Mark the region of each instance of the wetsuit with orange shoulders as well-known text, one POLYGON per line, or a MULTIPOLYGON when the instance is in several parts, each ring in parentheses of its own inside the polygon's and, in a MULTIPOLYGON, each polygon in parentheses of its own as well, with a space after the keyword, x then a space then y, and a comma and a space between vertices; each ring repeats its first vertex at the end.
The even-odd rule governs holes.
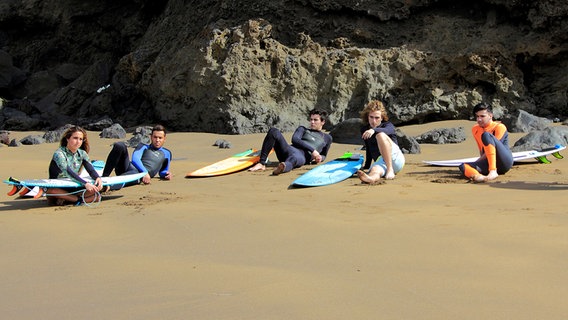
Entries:
POLYGON ((498 174, 503 174, 510 170, 513 164, 513 158, 512 153, 509 148, 508 137, 508 132, 506 126, 500 122, 496 121, 491 121, 491 123, 484 128, 477 124, 472 127, 472 132, 480 152, 480 156, 475 162, 465 163, 459 166, 461 172, 468 178, 472 178, 480 174, 487 175, 489 171, 496 170, 498 174))

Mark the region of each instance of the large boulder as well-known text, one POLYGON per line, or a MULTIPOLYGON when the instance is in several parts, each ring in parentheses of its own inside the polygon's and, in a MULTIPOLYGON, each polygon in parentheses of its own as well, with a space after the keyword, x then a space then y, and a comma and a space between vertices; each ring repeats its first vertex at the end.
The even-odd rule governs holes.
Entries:
POLYGON ((456 128, 442 128, 434 129, 424 133, 419 136, 415 137, 418 143, 437 144, 460 143, 466 140, 466 136, 465 131, 463 127, 458 127, 456 128))
POLYGON ((523 110, 517 110, 517 111, 510 113, 503 118, 502 121, 510 132, 523 132, 525 133, 537 130, 542 130, 548 127, 553 121, 542 117, 538 117, 531 114, 523 110))
POLYGON ((512 148, 513 151, 524 151, 536 149, 542 149, 552 147, 558 145, 568 146, 568 126, 561 126, 549 127, 543 130, 535 131, 529 133, 518 140, 517 140, 512 148))

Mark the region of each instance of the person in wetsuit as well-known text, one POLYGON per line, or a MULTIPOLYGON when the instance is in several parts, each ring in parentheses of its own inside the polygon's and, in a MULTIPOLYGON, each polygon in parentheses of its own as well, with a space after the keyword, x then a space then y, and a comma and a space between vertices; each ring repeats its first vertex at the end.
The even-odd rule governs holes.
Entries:
MULTIPOLYGON (((127 183, 123 186, 129 186, 141 183, 149 184, 152 178, 158 174, 160 179, 169 180, 173 177, 169 169, 172 156, 171 152, 163 146, 166 139, 166 133, 165 128, 161 125, 156 125, 152 130, 150 138, 152 143, 148 144, 139 144, 132 154, 132 161, 130 161, 127 148, 124 142, 117 142, 113 144, 113 147, 107 158, 103 172, 103 177, 109 176, 114 169, 116 176, 134 174, 141 172, 146 172, 147 174, 139 180, 127 183)), ((122 185, 115 185, 104 191, 121 189, 122 185)))
POLYGON ((49 179, 69 178, 74 180, 82 185, 83 187, 72 189, 49 188, 47 191, 47 200, 49 205, 63 205, 69 203, 78 203, 81 199, 88 203, 95 201, 98 193, 103 188, 101 179, 91 163, 88 154, 90 148, 86 132, 83 128, 76 126, 72 126, 65 131, 60 141, 60 146, 54 153, 49 166, 49 179), (80 171, 84 167, 94 182, 88 182, 79 175, 80 171), (82 196, 78 193, 84 189, 82 196))
POLYGON ((278 166, 273 171, 273 175, 277 175, 288 172, 295 168, 311 163, 320 163, 324 161, 332 143, 332 136, 321 131, 325 123, 327 112, 316 109, 309 111, 309 120, 310 124, 309 128, 300 125, 293 134, 292 139, 292 144, 289 145, 279 130, 275 128, 270 128, 263 141, 259 162, 248 170, 251 171, 265 171, 269 153, 274 149, 279 162, 278 166))
POLYGON ((396 174, 401 171, 405 163, 405 157, 399 147, 395 127, 389 120, 384 104, 378 100, 371 100, 366 105, 360 114, 364 126, 361 127, 361 136, 364 142, 366 153, 364 169, 370 169, 367 173, 362 170, 357 170, 357 175, 363 183, 377 183, 381 178, 390 179, 394 179, 396 174), (375 163, 371 166, 372 160, 375 163))
POLYGON ((480 103, 473 107, 473 113, 477 123, 473 126, 472 131, 480 153, 480 157, 476 161, 469 163, 464 163, 459 166, 460 171, 468 178, 476 182, 484 182, 496 179, 499 174, 503 174, 510 170, 513 164, 513 158, 511 150, 509 149, 508 136, 508 132, 506 126, 500 122, 493 120, 492 105, 485 103, 480 103))

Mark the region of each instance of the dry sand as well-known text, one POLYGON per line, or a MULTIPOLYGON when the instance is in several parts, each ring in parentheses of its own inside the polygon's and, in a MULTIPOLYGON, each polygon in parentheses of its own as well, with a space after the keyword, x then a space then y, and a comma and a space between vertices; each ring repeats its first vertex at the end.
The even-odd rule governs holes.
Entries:
MULTIPOLYGON (((6 196, 8 185, 0 195, 0 313, 3 319, 568 319, 568 269, 568 160, 555 160, 549 165, 533 163, 517 165, 494 184, 472 184, 461 178, 457 169, 423 166, 420 161, 475 156, 476 148, 472 139, 453 145, 422 145, 422 154, 407 155, 407 165, 395 180, 377 186, 361 185, 356 177, 324 188, 287 189, 292 181, 311 167, 307 166, 279 176, 270 176, 270 171, 259 173, 243 172, 216 178, 185 179, 185 173, 251 147, 260 147, 263 135, 227 136, 199 133, 170 133, 165 145, 173 151, 173 181, 154 180, 149 186, 135 186, 107 195, 98 207, 48 207, 45 200, 21 199, 6 196), (232 142, 232 149, 217 149, 212 142, 222 138, 232 142)), ((15 148, 0 147, 1 177, 36 178, 47 176, 48 163, 57 143, 15 148)), ((469 134, 472 121, 453 121, 400 128, 412 136, 434 128, 464 126, 469 134)), ((96 132, 90 133, 92 159, 105 159, 113 140, 99 139, 96 132)), ((355 145, 333 144, 329 159, 359 148, 355 145)), ((12 138, 21 138, 30 133, 12 132, 12 138)), ((514 134, 512 143, 523 135, 514 134)))

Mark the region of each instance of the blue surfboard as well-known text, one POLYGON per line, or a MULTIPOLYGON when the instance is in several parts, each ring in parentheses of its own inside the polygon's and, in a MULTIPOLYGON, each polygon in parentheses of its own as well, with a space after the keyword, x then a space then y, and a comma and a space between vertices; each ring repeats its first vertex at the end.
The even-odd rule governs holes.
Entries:
POLYGON ((297 178, 291 185, 298 187, 313 187, 329 185, 340 182, 350 177, 360 169, 364 160, 364 156, 360 154, 345 153, 344 155, 329 162, 319 165, 297 178))

